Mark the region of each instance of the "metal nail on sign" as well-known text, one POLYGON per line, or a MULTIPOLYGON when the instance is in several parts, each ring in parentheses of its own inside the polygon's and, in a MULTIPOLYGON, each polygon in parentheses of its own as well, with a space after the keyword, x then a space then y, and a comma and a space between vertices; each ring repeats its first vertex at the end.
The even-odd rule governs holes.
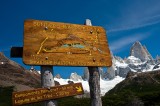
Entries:
POLYGON ((96 26, 90 26, 73 24, 54 22, 45 21, 33 20, 26 20, 24 24, 24 36, 23 57, 23 61, 25 64, 32 65, 52 65, 57 66, 55 65, 64 66, 110 66, 111 64, 111 58, 105 31, 102 27, 96 26))
POLYGON ((52 87, 49 89, 45 88, 41 88, 32 90, 17 92, 14 92, 12 96, 12 98, 13 106, 21 105, 26 104, 37 102, 48 100, 60 98, 70 96, 79 95, 84 93, 83 88, 81 83, 74 83, 76 84, 71 84, 58 86, 52 87))

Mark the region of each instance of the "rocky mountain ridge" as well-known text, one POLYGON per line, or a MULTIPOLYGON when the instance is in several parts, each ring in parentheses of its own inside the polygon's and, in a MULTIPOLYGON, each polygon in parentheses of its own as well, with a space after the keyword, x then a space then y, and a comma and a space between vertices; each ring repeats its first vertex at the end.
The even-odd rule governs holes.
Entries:
POLYGON ((153 59, 151 55, 147 49, 146 46, 142 46, 142 44, 138 41, 134 43, 131 48, 129 57, 128 57, 124 59, 120 58, 122 57, 114 56, 112 53, 112 66, 108 68, 108 70, 105 74, 105 78, 113 79, 114 77, 118 75, 118 76, 123 77, 125 78, 128 72, 132 71, 133 72, 144 72, 151 71, 159 69, 158 64, 160 64, 160 57, 159 59, 158 55, 156 59, 153 59), (156 66, 158 67, 155 67, 156 66))
POLYGON ((146 46, 142 46, 142 44, 138 41, 136 41, 132 46, 130 52, 130 56, 133 56, 140 59, 142 62, 146 61, 153 60, 152 56, 151 55, 147 49, 146 46))
POLYGON ((18 91, 32 89, 36 87, 39 87, 40 85, 40 75, 36 70, 30 69, 32 70, 27 70, 17 63, 13 61, 8 58, 1 52, 0 53, 0 86, 15 86, 15 89, 18 91))

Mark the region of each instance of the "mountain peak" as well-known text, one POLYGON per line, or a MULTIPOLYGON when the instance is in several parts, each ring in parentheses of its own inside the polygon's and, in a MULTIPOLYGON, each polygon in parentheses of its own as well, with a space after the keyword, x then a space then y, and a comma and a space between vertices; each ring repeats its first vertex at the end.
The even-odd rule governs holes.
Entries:
POLYGON ((138 41, 136 41, 132 46, 130 52, 130 56, 133 56, 140 59, 142 62, 150 60, 153 60, 152 56, 150 54, 145 46, 141 46, 143 45, 138 41))
POLYGON ((74 81, 77 81, 82 80, 82 77, 75 72, 73 73, 71 73, 70 78, 71 79, 74 81))
POLYGON ((8 59, 4 54, 3 52, 0 52, 0 60, 3 59, 9 60, 8 59))
POLYGON ((61 79, 61 75, 59 74, 58 74, 53 78, 61 79))
POLYGON ((5 64, 9 62, 9 60, 1 51, 0 53, 0 62, 1 66, 3 64, 5 64))
POLYGON ((0 56, 1 55, 4 53, 0 52, 0 56))
POLYGON ((135 46, 142 46, 142 44, 138 41, 137 41, 132 45, 135 46))

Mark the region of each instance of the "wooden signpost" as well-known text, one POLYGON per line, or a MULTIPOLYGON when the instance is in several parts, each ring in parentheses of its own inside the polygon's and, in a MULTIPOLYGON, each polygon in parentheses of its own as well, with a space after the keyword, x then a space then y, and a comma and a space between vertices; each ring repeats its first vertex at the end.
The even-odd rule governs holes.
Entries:
POLYGON ((41 88, 32 90, 17 92, 14 92, 12 96, 13 100, 13 102, 12 100, 14 106, 22 105, 37 102, 48 100, 60 98, 64 97, 77 95, 82 94, 84 93, 83 88, 81 83, 74 83, 76 84, 71 84, 58 86, 52 87, 49 89, 45 88, 41 88))
POLYGON ((18 105, 36 102, 45 101, 44 106, 57 106, 56 100, 51 100, 53 99, 80 94, 83 94, 83 89, 80 83, 76 84, 59 86, 55 87, 53 76, 53 66, 88 66, 90 75, 89 81, 91 101, 91 106, 102 106, 102 103, 100 95, 100 78, 99 73, 98 66, 111 66, 112 64, 110 52, 107 41, 106 34, 105 30, 101 27, 97 26, 92 26, 90 20, 86 20, 85 25, 81 25, 64 23, 54 22, 35 20, 26 20, 24 24, 24 43, 23 47, 11 47, 11 57, 22 57, 25 64, 30 65, 39 65, 41 68, 41 84, 43 88, 28 91, 18 92, 13 93, 13 105, 18 105))
POLYGON ((45 21, 33 20, 26 20, 24 24, 24 36, 23 57, 23 62, 28 65, 38 65, 69 66, 110 66, 112 62, 107 60, 111 60, 110 53, 106 39, 106 34, 105 30, 101 27, 95 26, 91 26, 72 24, 45 21))
MULTIPOLYGON (((91 102, 91 106, 102 106, 102 102, 100 92, 101 94, 100 85, 100 74, 97 66, 90 66, 88 67, 89 73, 89 80, 90 94, 91 102)), ((91 20, 87 19, 86 20, 85 25, 92 26, 91 20)), ((111 60, 108 60, 109 63, 111 60)))

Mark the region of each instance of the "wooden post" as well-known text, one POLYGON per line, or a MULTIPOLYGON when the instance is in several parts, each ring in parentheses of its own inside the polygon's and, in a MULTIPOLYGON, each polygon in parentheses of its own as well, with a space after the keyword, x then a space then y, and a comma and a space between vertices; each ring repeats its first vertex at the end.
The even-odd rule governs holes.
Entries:
MULTIPOLYGON (((56 86, 55 85, 53 75, 54 75, 53 72, 53 67, 51 66, 41 66, 41 85, 42 87, 50 89, 50 87, 56 86)), ((44 106, 58 106, 56 101, 54 100, 49 100, 51 101, 46 101, 44 102, 44 106)))
MULTIPOLYGON (((101 90, 100 92, 100 76, 99 72, 98 67, 88 67, 89 71, 89 80, 90 94, 91 102, 91 106, 102 106, 102 102, 100 94, 101 90)), ((91 21, 92 20, 86 19, 85 25, 87 25, 92 26, 91 21)))
POLYGON ((100 95, 100 91, 101 93, 100 88, 100 76, 99 72, 98 67, 88 67, 89 71, 89 79, 90 93, 91 102, 91 106, 102 106, 102 101, 100 95))

